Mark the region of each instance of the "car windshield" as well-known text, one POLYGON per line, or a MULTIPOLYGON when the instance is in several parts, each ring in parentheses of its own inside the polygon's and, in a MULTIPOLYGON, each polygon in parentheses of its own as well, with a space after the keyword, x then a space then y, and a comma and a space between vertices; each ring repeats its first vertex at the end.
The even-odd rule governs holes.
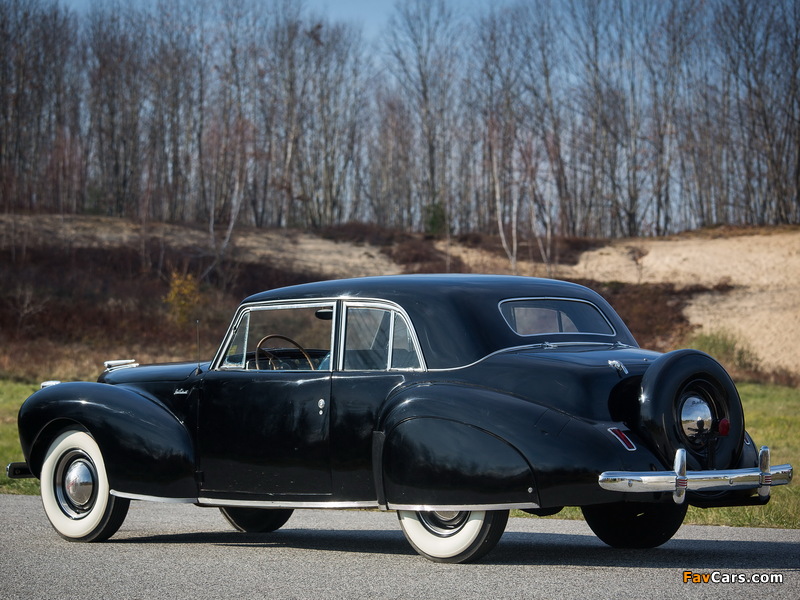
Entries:
POLYGON ((613 336, 615 332, 612 326, 596 306, 586 301, 554 298, 539 298, 535 299, 522 299, 505 301, 500 304, 501 313, 512 330, 519 335, 526 336, 553 334, 588 334, 613 336))

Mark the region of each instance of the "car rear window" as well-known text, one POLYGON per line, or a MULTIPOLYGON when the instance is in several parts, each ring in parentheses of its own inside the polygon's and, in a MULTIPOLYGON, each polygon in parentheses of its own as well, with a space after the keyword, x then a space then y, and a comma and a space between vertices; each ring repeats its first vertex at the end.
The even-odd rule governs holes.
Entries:
POLYGON ((523 299, 503 301, 500 305, 501 313, 512 330, 519 335, 526 336, 565 333, 604 335, 615 335, 614 329, 597 307, 586 301, 552 298, 538 298, 536 299, 523 299))

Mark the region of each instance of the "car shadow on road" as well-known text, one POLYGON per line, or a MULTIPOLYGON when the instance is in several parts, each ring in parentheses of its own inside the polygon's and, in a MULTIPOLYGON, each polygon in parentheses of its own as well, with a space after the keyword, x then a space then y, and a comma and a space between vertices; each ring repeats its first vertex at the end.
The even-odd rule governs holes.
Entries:
POLYGON ((800 547, 794 542, 761 541, 749 541, 693 540, 676 538, 659 547, 650 549, 621 549, 611 548, 592 536, 564 534, 552 534, 507 532, 498 545, 482 562, 496 564, 601 566, 681 569, 690 568, 764 570, 800 571, 800 547))
MULTIPOLYGON (((494 565, 561 565, 607 567, 624 567, 682 569, 689 568, 800 571, 800 549, 796 543, 771 541, 735 541, 674 539, 659 548, 628 550, 610 548, 592 536, 583 535, 525 532, 506 532, 495 549, 479 562, 494 565)), ((328 552, 342 552, 417 556, 401 532, 384 530, 298 529, 287 528, 268 534, 246 534, 235 532, 205 532, 164 534, 138 537, 112 538, 108 543, 131 544, 210 544, 223 547, 282 548, 328 552)))
POLYGON ((133 544, 210 544, 218 546, 264 548, 289 548, 308 550, 362 553, 407 554, 411 555, 415 554, 400 531, 373 530, 311 529, 296 529, 286 528, 272 533, 208 532, 161 534, 149 536, 112 538, 106 543, 133 544))

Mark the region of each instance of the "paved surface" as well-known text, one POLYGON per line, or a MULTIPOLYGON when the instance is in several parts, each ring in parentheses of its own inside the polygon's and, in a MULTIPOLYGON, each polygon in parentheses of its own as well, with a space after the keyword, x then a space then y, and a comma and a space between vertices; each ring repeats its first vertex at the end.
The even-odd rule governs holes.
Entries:
POLYGON ((233 532, 216 509, 134 502, 122 529, 106 544, 79 544, 64 541, 51 529, 37 497, 0 495, 0 575, 0 598, 112 599, 123 598, 299 598, 322 599, 430 598, 434 599, 557 598, 791 598, 800 598, 800 530, 684 526, 670 543, 650 551, 619 551, 604 546, 581 521, 512 518, 497 548, 478 564, 450 565, 432 563, 415 554, 402 536, 394 513, 371 511, 297 511, 282 530, 268 535, 246 535, 233 532), (783 574, 783 584, 683 583, 684 571, 720 578, 766 573, 783 574))

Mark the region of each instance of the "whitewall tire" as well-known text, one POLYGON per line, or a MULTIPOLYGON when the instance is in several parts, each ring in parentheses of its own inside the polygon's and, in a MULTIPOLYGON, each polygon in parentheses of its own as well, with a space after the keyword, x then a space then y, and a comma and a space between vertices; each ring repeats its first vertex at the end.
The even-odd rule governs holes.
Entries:
POLYGON ((507 523, 509 510, 499 511, 398 511, 398 516, 404 535, 417 552, 428 559, 438 562, 459 563, 475 561, 482 557, 496 545, 503 533, 507 523))
POLYGON ((107 539, 119 529, 127 513, 130 500, 111 496, 103 456, 95 440, 84 431, 68 430, 56 437, 47 450, 41 473, 41 493, 44 510, 54 529, 64 538, 71 541, 101 541, 107 539))

